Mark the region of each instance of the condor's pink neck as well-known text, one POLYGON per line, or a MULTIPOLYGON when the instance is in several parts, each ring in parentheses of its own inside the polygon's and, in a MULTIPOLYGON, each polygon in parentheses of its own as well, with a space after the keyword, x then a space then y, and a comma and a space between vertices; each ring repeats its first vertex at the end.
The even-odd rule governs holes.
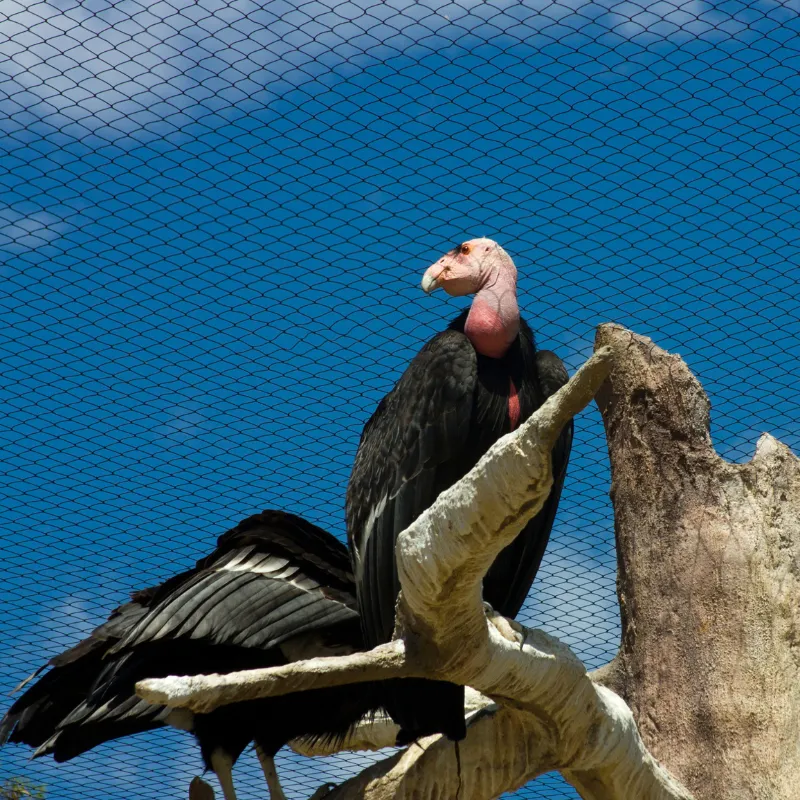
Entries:
POLYGON ((515 281, 499 279, 492 285, 481 289, 475 296, 465 324, 464 332, 478 352, 489 357, 500 358, 504 355, 519 333, 519 311, 516 296, 515 281))

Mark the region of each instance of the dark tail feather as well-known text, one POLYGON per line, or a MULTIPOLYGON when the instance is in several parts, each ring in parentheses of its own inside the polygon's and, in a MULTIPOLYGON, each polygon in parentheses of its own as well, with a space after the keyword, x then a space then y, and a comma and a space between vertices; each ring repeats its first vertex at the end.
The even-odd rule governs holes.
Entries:
POLYGON ((466 737, 464 709, 465 697, 463 686, 447 682, 418 679, 403 679, 387 682, 385 708, 392 718, 401 728, 396 741, 398 746, 406 745, 424 736, 439 733, 454 741, 458 741, 466 737))

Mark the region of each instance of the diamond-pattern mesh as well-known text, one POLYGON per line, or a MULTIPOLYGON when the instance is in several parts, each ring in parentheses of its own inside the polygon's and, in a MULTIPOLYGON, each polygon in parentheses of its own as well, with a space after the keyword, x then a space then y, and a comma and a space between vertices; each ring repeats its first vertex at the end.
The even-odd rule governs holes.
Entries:
MULTIPOLYGON (((797 362, 800 355, 800 202, 800 6, 794 1, 608 0, 415 2, 259 0, 4 1, 0 6, 0 304, 3 584, 0 624, 0 687, 5 691, 100 621, 129 591, 166 578, 209 550, 220 532, 258 508, 286 507, 343 536, 343 493, 362 424, 419 347, 464 304, 418 291, 420 272, 444 250, 468 237, 498 238, 519 264, 521 307, 543 346, 556 350, 573 370, 591 352, 594 325, 613 319, 680 353, 701 378, 713 402, 713 436, 721 453, 734 460, 749 459, 762 429, 798 448, 797 362)), ((619 637, 608 464, 600 417, 594 407, 578 418, 570 471, 551 545, 522 619, 564 638, 592 668, 613 657, 619 637)), ((167 731, 108 744, 70 763, 29 762, 23 747, 0 750, 0 780, 23 775, 56 800, 183 797, 201 762, 190 736, 167 731)), ((361 755, 309 760, 285 753, 278 764, 290 798, 307 798, 322 781, 342 781, 371 759, 361 755)), ((235 773, 242 800, 267 796, 254 756, 245 753, 235 773)), ((575 798, 559 776, 546 776, 517 793, 520 797, 575 798)))

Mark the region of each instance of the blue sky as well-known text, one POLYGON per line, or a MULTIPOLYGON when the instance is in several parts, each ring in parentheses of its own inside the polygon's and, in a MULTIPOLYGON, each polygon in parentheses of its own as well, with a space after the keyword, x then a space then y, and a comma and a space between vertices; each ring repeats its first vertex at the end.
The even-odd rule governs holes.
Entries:
MULTIPOLYGON (((452 243, 483 234, 498 239, 519 265, 521 307, 543 347, 555 349, 573 370, 588 355, 598 322, 621 322, 685 357, 711 394, 713 438, 723 456, 744 461, 765 429, 800 450, 800 410, 795 389, 800 342, 800 157, 800 5, 774 2, 427 2, 83 2, 21 3, 4 0, 0 32, 0 345, 4 373, 0 385, 0 518, 6 567, 0 617, 0 688, 5 690, 94 625, 129 591, 165 578, 209 550, 218 534, 257 508, 286 507, 343 536, 343 491, 362 424, 424 340, 443 327, 464 303, 420 294, 420 272, 452 243)), ((577 420, 576 441, 556 530, 523 618, 565 638, 592 667, 614 655, 618 633, 607 457, 599 414, 593 407, 577 420)), ((0 778, 24 773, 48 785, 53 799, 180 796, 199 761, 187 737, 168 734, 109 745, 69 765, 29 764, 23 749, 0 750, 0 778)), ((289 758, 282 767, 293 797, 307 796, 324 767, 289 758)), ((519 796, 575 797, 557 781, 533 785, 519 796)), ((243 757, 243 797, 261 796, 261 782, 243 757)), ((334 776, 354 769, 338 760, 328 766, 334 776)))

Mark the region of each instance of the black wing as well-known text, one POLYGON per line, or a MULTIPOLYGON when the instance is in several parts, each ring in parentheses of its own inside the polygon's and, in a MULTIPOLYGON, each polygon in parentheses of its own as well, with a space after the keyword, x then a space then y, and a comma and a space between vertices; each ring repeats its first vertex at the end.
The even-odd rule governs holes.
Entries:
POLYGON ((143 702, 133 695, 133 683, 144 677, 226 671, 284 663, 307 652, 315 655, 331 649, 350 651, 362 645, 347 549, 330 535, 298 517, 282 512, 269 511, 249 518, 221 537, 216 551, 189 570, 156 587, 138 592, 85 640, 51 661, 52 669, 18 699, 0 723, 2 737, 39 747, 38 756, 50 752, 63 761, 104 741, 165 724, 169 711, 143 702))
MULTIPOLYGON (((103 655, 132 625, 146 614, 147 607, 138 602, 129 602, 114 610, 108 620, 75 646, 56 656, 17 687, 17 692, 49 666, 51 669, 23 694, 12 706, 0 722, 0 745, 7 741, 24 743, 38 748, 50 737, 61 720, 85 699, 103 665, 103 655)), ((142 595, 151 590, 143 590, 142 595)))
MULTIPOLYGON (((477 375, 476 351, 463 333, 449 329, 433 338, 413 360, 393 390, 382 400, 363 432, 347 492, 348 535, 355 568, 361 620, 367 647, 392 639, 396 601, 399 587, 394 551, 397 536, 434 502, 439 493, 454 483, 472 466, 465 451, 470 440, 477 375)), ((393 682, 383 688, 386 709, 401 728, 398 745, 430 733, 442 732, 455 741, 464 737, 464 687, 447 683, 417 680, 393 682)))
MULTIPOLYGON (((142 645, 131 651, 109 656, 103 662, 88 693, 57 725, 47 740, 38 747, 33 756, 52 754, 57 762, 68 760, 104 742, 161 727, 167 724, 193 732, 197 729, 195 716, 190 712, 150 704, 135 695, 134 688, 137 681, 147 678, 203 673, 225 673, 240 670, 280 665, 288 661, 277 647, 268 651, 250 650, 239 647, 227 647, 192 641, 169 641, 142 645)), ((242 749, 252 737, 245 737, 241 744, 242 749)))
POLYGON ((296 516, 281 512, 269 511, 249 518, 221 537, 216 552, 198 562, 195 568, 166 582, 151 598, 149 611, 109 652, 121 652, 148 643, 170 640, 199 640, 209 644, 233 646, 265 650, 307 633, 340 625, 357 625, 358 621, 352 576, 345 547, 329 534, 296 516))
MULTIPOLYGON (((550 352, 537 354, 532 330, 521 320, 520 336, 501 360, 478 356, 463 332, 467 311, 451 322, 450 329, 427 344, 365 426, 347 493, 348 536, 354 563, 366 644, 373 645, 392 638, 398 582, 394 558, 395 537, 434 501, 438 494, 461 478, 500 436, 510 431, 509 398, 511 383, 517 389, 522 422, 568 379, 562 362, 550 352)), ((543 557, 558 503, 571 444, 571 422, 554 447, 554 487, 541 511, 495 561, 484 582, 484 597, 504 615, 515 616, 524 601, 543 557)), ((426 732, 439 731, 458 739, 455 709, 459 701, 449 684, 417 682, 409 692, 409 681, 398 685, 394 698, 387 693, 387 709, 403 729, 399 743, 426 732)))
MULTIPOLYGON (((513 542, 500 553, 493 563, 484 579, 483 590, 484 599, 500 614, 513 618, 519 613, 537 573, 543 557, 554 521, 564 482, 573 438, 573 423, 571 419, 558 438, 552 452, 553 485, 550 493, 539 513, 530 521, 513 542)), ((540 351, 536 354, 537 370, 540 387, 545 398, 551 396, 569 380, 568 372, 560 358, 550 351, 540 351)))
POLYGON ((372 646, 390 640, 393 632, 396 597, 399 590, 394 554, 396 536, 433 503, 441 491, 454 483, 462 466, 461 458, 469 437, 477 372, 476 351, 463 333, 447 330, 429 341, 411 363, 395 387, 381 402, 364 428, 347 490, 347 518, 348 536, 355 569, 362 624, 367 645, 372 646))

